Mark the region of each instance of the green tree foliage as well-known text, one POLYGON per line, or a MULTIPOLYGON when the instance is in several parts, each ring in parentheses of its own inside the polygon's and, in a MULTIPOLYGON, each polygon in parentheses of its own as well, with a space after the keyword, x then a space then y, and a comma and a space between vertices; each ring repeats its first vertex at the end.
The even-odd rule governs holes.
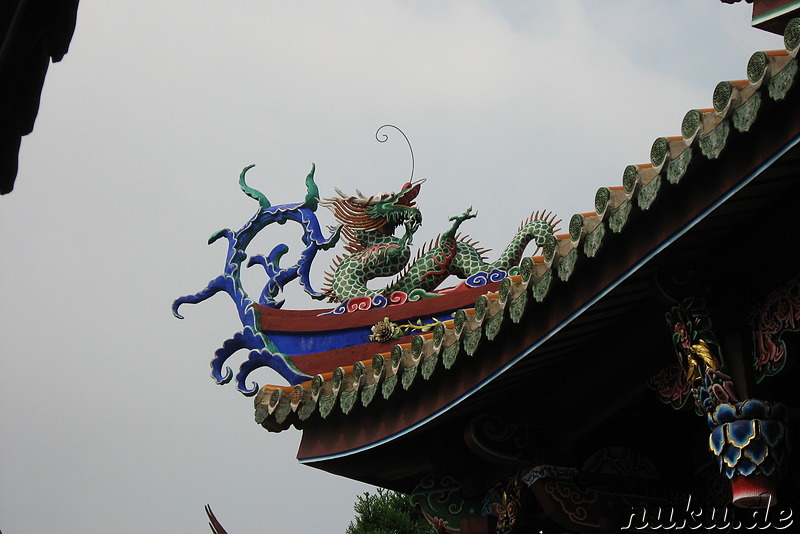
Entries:
POLYGON ((377 493, 366 492, 358 497, 354 507, 356 518, 347 528, 346 534, 432 534, 436 532, 422 514, 421 510, 412 504, 409 495, 378 488, 377 493))

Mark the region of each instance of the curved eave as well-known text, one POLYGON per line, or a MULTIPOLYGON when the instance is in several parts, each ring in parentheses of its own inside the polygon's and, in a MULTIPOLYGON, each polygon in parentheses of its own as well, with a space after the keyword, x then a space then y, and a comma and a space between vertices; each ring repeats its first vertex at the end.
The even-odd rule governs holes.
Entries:
POLYGON ((545 247, 544 256, 523 261, 522 276, 506 279, 498 292, 480 296, 473 307, 461 311, 447 327, 386 351, 372 359, 333 369, 309 382, 293 387, 264 386, 256 398, 256 420, 269 430, 279 431, 293 425, 304 430, 298 460, 331 471, 337 460, 361 453, 423 430, 431 421, 445 419, 458 407, 510 374, 505 371, 516 365, 543 360, 539 348, 566 333, 592 308, 604 304, 611 292, 630 279, 703 220, 712 218, 718 209, 783 158, 794 158, 800 129, 800 102, 795 89, 797 70, 796 51, 800 20, 795 19, 786 35, 787 51, 753 54, 746 81, 722 82, 714 91, 714 109, 691 110, 683 120, 681 136, 656 139, 648 164, 628 166, 623 174, 623 185, 599 189, 594 212, 572 216, 570 232, 545 247))
MULTIPOLYGON (((659 243, 649 252, 614 277, 613 267, 596 270, 598 283, 592 288, 577 288, 574 302, 583 302, 579 307, 555 306, 548 309, 551 316, 558 314, 560 321, 545 330, 527 322, 542 320, 534 314, 524 317, 521 325, 528 332, 511 334, 499 345, 486 343, 486 351, 480 351, 468 363, 480 361, 481 365, 464 365, 451 371, 443 382, 425 384, 413 392, 401 391, 402 407, 392 405, 383 410, 377 408, 351 417, 338 419, 327 428, 314 425, 305 426, 303 438, 298 454, 298 461, 308 464, 320 464, 370 450, 412 433, 445 414, 485 388, 514 366, 529 358, 536 358, 537 349, 564 331, 593 306, 601 301, 618 286, 632 277, 658 255, 708 217, 729 198, 745 187, 778 159, 797 147, 800 137, 796 136, 769 160, 725 193, 721 198, 676 229, 669 239, 659 243), (595 294, 581 301, 584 293, 595 294), (379 421, 380 425, 375 426, 369 421, 379 421), (500 368, 492 365, 502 361, 500 368), (602 283, 612 277, 609 283, 602 283)), ((608 258, 608 262, 620 265, 612 258, 608 258)), ((510 322, 509 317, 503 317, 503 322, 510 322)))

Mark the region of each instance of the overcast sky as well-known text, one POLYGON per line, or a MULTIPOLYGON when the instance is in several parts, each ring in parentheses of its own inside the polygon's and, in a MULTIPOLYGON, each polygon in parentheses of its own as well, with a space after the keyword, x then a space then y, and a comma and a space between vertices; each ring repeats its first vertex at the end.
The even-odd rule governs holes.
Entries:
MULTIPOLYGON (((296 463, 299 431, 270 434, 254 423, 252 402, 230 385, 218 387, 209 376, 209 362, 215 349, 241 326, 227 295, 182 308, 186 320, 171 317, 172 299, 197 291, 223 270, 225 244, 206 245, 209 235, 224 227, 239 228, 258 207, 237 188, 239 170, 254 163, 249 182, 276 204, 303 200, 303 180, 313 161, 321 195, 332 196, 334 187, 366 193, 398 189, 409 177, 412 162, 402 136, 390 133, 386 144, 375 141, 375 129, 388 122, 401 127, 413 144, 416 178, 427 178, 418 201, 425 217, 417 244, 447 228, 447 218, 473 205, 480 215, 461 228, 490 248, 501 249, 525 216, 538 209, 552 209, 567 221, 572 213, 591 211, 597 187, 619 185, 626 164, 647 162, 654 138, 679 134, 682 117, 688 109, 709 107, 716 82, 745 78, 748 58, 756 50, 783 48, 782 38, 750 28, 750 5, 723 5, 719 0, 605 1, 358 1, 312 2, 157 0, 118 1, 82 0, 70 53, 48 71, 35 131, 23 139, 16 190, 0 199, 0 352, 3 380, 0 389, 0 529, 5 534, 70 533, 208 533, 203 506, 209 502, 230 534, 342 533, 353 516, 354 495, 371 488, 296 463)), ((278 240, 299 248, 299 234, 262 237, 249 251, 266 253, 278 240)), ((313 274, 318 283, 330 257, 319 255, 313 274)), ((279 376, 264 371, 258 382, 283 384, 279 376)), ((300 295, 289 306, 314 306, 300 295)), ((332 224, 331 214, 320 208, 321 221, 332 224)), ((257 272, 246 280, 257 287, 257 272)))

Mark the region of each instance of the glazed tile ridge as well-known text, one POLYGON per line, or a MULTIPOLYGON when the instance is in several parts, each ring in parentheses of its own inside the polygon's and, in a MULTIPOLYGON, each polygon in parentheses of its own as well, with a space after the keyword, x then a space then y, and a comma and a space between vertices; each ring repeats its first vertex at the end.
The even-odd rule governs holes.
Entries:
POLYGON ((554 283, 568 283, 576 270, 590 268, 592 259, 601 254, 604 243, 612 236, 622 236, 639 211, 645 212, 658 202, 664 190, 680 186, 689 169, 700 159, 714 160, 720 158, 732 136, 745 135, 757 120, 762 106, 783 102, 797 79, 797 53, 800 46, 800 17, 789 21, 784 34, 785 50, 760 51, 753 54, 747 64, 747 79, 721 82, 713 89, 712 107, 689 110, 682 120, 680 136, 658 138, 653 142, 648 163, 628 165, 623 172, 621 186, 600 187, 595 194, 595 211, 575 214, 569 219, 568 234, 552 236, 542 248, 542 255, 523 258, 518 275, 504 278, 498 291, 479 296, 472 307, 456 310, 453 319, 436 325, 432 331, 414 336, 410 343, 396 344, 368 360, 358 361, 347 367, 340 367, 295 386, 263 385, 255 398, 255 421, 271 431, 282 431, 293 425, 299 428, 310 418, 318 416, 324 419, 337 411, 346 415, 359 407, 366 408, 379 396, 387 399, 418 387, 419 383, 447 373, 463 359, 473 357, 483 343, 493 340, 508 323, 520 323, 534 305, 546 300, 554 283))

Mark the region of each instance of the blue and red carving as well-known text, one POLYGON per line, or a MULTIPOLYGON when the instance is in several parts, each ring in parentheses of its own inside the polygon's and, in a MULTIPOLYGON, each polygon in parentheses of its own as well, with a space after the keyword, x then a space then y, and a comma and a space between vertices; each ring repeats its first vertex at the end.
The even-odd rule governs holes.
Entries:
POLYGON ((305 180, 307 192, 304 202, 272 206, 266 196, 246 184, 245 176, 251 165, 242 170, 239 179, 240 187, 244 193, 259 202, 259 210, 238 232, 224 229, 212 235, 209 244, 223 237, 229 242, 223 274, 211 280, 205 288, 197 294, 180 297, 173 302, 172 309, 175 317, 182 319, 179 308, 183 304, 197 304, 220 292, 228 293, 236 306, 243 329, 225 342, 217 351, 211 363, 213 378, 220 384, 230 382, 234 372, 224 364, 235 352, 245 349, 250 351, 247 360, 241 364, 236 380, 238 390, 246 395, 254 395, 258 389, 257 383, 246 385, 248 374, 264 366, 274 369, 291 384, 297 384, 310 378, 295 367, 287 356, 279 350, 272 339, 261 331, 258 312, 243 286, 240 278, 242 262, 248 257, 246 249, 255 236, 265 227, 274 223, 283 224, 289 220, 300 224, 303 230, 302 241, 305 247, 296 263, 289 267, 280 267, 280 261, 290 248, 284 244, 276 245, 268 255, 252 255, 247 266, 262 265, 268 278, 257 302, 262 306, 280 308, 284 302, 276 299, 287 283, 297 279, 306 292, 314 298, 321 299, 325 295, 313 289, 310 279, 311 263, 319 250, 326 250, 335 245, 339 238, 341 229, 337 228, 328 236, 324 235, 315 213, 319 200, 319 192, 314 180, 314 165, 305 180))

